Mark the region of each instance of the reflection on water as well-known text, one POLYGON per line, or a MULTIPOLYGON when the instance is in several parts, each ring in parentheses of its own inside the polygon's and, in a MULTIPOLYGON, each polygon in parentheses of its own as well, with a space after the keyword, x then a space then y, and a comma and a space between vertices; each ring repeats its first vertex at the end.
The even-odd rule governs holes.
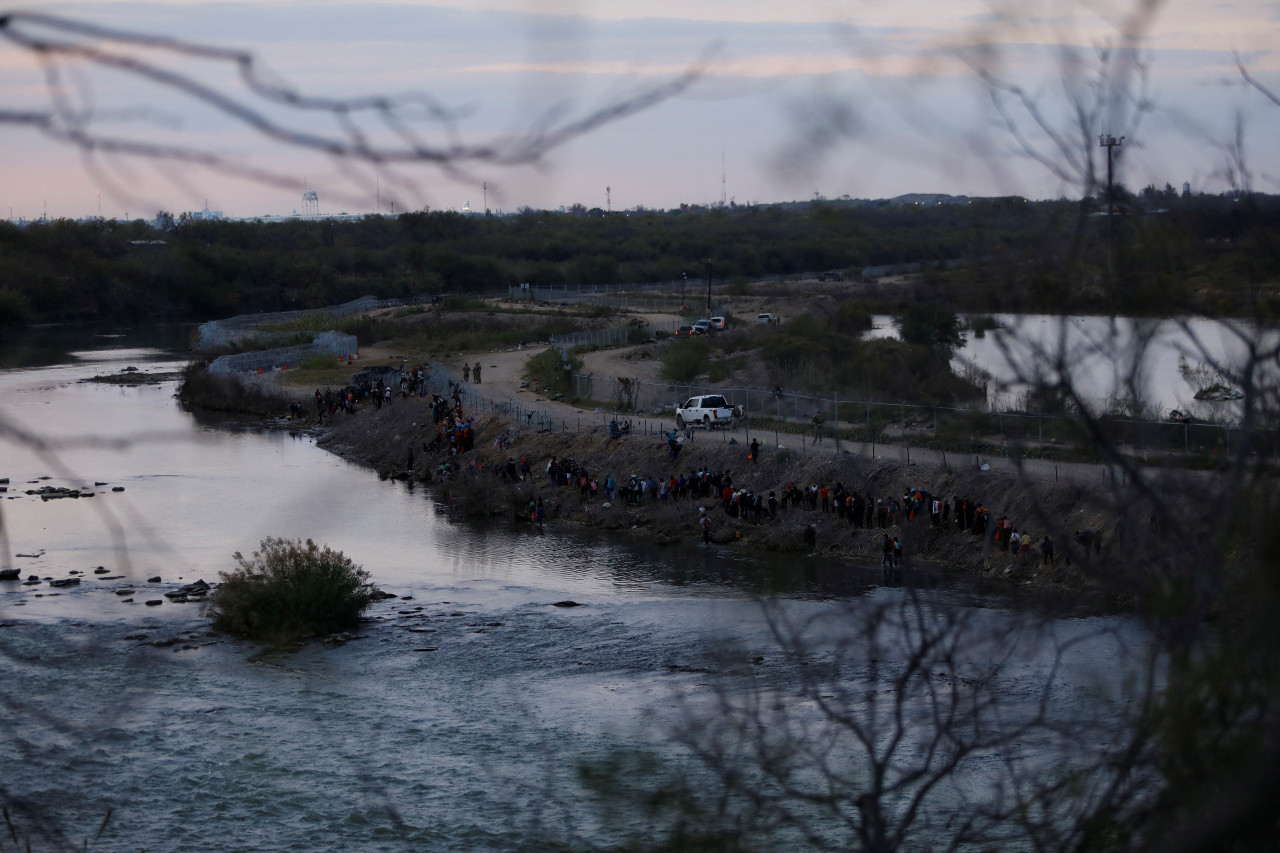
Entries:
MULTIPOLYGON (((143 324, 125 327, 101 324, 59 324, 0 330, 0 370, 63 364, 82 357, 114 361, 113 351, 133 349, 144 350, 152 358, 171 359, 170 353, 186 351, 193 324, 143 324)), ((145 360, 148 355, 138 355, 137 360, 145 360)))

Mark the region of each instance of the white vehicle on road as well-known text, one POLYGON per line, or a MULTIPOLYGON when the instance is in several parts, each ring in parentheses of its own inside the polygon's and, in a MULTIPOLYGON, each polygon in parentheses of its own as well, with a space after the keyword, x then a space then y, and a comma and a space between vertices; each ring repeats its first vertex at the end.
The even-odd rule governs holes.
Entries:
POLYGON ((679 429, 700 425, 708 429, 719 427, 735 428, 742 415, 741 407, 733 406, 721 395, 693 396, 676 409, 676 424, 679 429))

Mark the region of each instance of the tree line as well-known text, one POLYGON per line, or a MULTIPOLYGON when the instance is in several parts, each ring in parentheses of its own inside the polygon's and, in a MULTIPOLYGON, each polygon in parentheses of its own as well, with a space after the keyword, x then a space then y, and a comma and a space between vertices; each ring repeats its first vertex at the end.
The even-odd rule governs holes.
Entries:
POLYGON ((973 199, 963 203, 900 204, 842 201, 609 213, 577 207, 561 213, 525 209, 513 216, 490 216, 431 211, 356 220, 204 221, 162 214, 152 223, 60 220, 23 226, 0 222, 0 323, 213 318, 248 312, 319 307, 370 294, 391 299, 447 292, 494 293, 521 281, 543 286, 688 281, 730 284, 837 269, 851 282, 868 266, 910 264, 920 273, 916 286, 890 294, 867 291, 886 310, 901 309, 903 301, 942 303, 956 310, 1111 311, 1132 314, 1196 312, 1272 315, 1279 306, 1274 290, 1280 259, 1273 237, 1280 222, 1280 197, 1255 194, 1183 195, 1151 187, 1137 195, 1124 193, 1113 217, 1097 199, 1032 202, 1019 198, 973 199))

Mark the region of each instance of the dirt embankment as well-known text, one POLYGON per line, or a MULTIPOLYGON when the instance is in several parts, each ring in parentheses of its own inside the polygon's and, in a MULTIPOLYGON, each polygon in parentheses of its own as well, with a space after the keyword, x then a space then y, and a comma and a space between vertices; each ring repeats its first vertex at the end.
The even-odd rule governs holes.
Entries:
POLYGON ((605 427, 593 426, 577 432, 540 430, 491 413, 477 417, 475 450, 451 460, 458 470, 448 479, 439 470, 446 457, 422 449, 436 431, 424 400, 397 400, 391 405, 325 420, 319 443, 326 449, 374 468, 381 476, 430 483, 436 494, 462 514, 520 516, 531 498, 545 500, 548 524, 594 526, 659 543, 700 540, 700 507, 705 507, 713 522, 712 541, 716 547, 837 557, 863 565, 880 566, 884 533, 901 538, 908 570, 932 579, 973 580, 1051 596, 1062 591, 1075 600, 1106 601, 1108 551, 1086 553, 1071 541, 1074 530, 1110 530, 1099 496, 1077 485, 1039 482, 974 470, 957 471, 847 456, 822 458, 763 448, 759 462, 748 460, 749 446, 696 432, 674 462, 658 437, 634 434, 611 440, 605 427), (715 498, 646 500, 639 507, 606 498, 603 485, 610 474, 621 486, 632 473, 660 480, 705 467, 717 474, 728 471, 735 486, 766 496, 792 483, 801 488, 838 484, 871 498, 900 499, 909 487, 925 490, 948 501, 955 495, 988 507, 992 519, 1007 516, 1038 543, 1047 533, 1056 542, 1056 566, 1043 566, 1039 549, 1021 558, 1012 557, 997 544, 955 526, 933 527, 926 513, 908 520, 903 513, 888 529, 858 527, 833 513, 792 506, 757 524, 728 516, 715 498), (545 472, 550 457, 572 458, 600 482, 600 493, 584 499, 576 489, 552 486, 545 472), (513 484, 498 476, 507 459, 530 461, 530 476, 513 484), (817 540, 811 548, 804 534, 812 524, 817 540))

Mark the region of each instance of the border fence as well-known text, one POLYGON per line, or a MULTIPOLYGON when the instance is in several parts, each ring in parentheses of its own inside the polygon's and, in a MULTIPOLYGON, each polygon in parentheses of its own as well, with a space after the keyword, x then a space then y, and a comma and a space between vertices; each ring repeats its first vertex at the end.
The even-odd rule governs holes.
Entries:
POLYGON ((237 373, 286 368, 291 364, 297 366, 311 356, 328 356, 345 361, 358 354, 358 342, 355 336, 334 331, 316 334, 310 344, 248 352, 221 356, 211 362, 208 369, 210 373, 224 376, 237 373))
MULTIPOLYGON (((709 394, 723 395, 733 405, 741 406, 747 422, 757 427, 857 443, 914 445, 953 452, 1007 453, 1015 445, 1022 452, 1064 456, 1063 450, 1081 453, 1102 440, 1141 454, 1228 455, 1236 452, 1243 437, 1238 425, 1187 421, 1165 422, 1106 415, 1095 420, 1098 433, 1088 433, 1082 419, 1065 414, 994 412, 983 409, 854 399, 789 392, 779 388, 726 387, 688 383, 650 382, 578 372, 572 375, 572 396, 581 401, 590 400, 614 410, 672 418, 675 408, 691 397, 709 394)), ((1250 452, 1258 456, 1280 456, 1280 429, 1249 429, 1250 452)))
MULTIPOLYGON (((953 447, 915 444, 908 434, 868 441, 853 437, 853 429, 843 424, 819 436, 807 431, 786 432, 781 422, 756 415, 742 418, 734 430, 687 430, 681 436, 687 450, 694 451, 704 445, 739 445, 744 455, 753 439, 760 441, 764 452, 793 453, 835 460, 852 457, 887 461, 910 468, 929 466, 940 468, 974 468, 997 475, 1021 476, 1037 481, 1116 484, 1125 484, 1129 475, 1125 466, 1114 462, 1073 461, 1039 458, 1015 451, 1019 445, 953 447)), ((484 435, 484 442, 512 439, 527 431, 607 435, 614 420, 627 429, 629 440, 651 441, 656 459, 665 455, 664 442, 674 428, 674 418, 663 412, 623 414, 598 406, 566 412, 532 396, 527 399, 495 399, 496 387, 462 383, 465 410, 478 414, 495 413, 508 419, 510 426, 499 435, 484 435)), ((428 366, 428 381, 436 388, 444 388, 458 379, 441 364, 428 366)), ((1201 425, 1221 438, 1223 445, 1240 440, 1233 426, 1177 424, 1190 430, 1201 425)), ((239 374, 239 380, 247 384, 267 380, 263 375, 239 374)), ((807 400, 837 403, 828 399, 793 394, 807 400)), ((732 396, 734 389, 716 389, 716 393, 732 396)), ((838 406, 867 404, 839 400, 838 406)), ((1210 471, 1190 471, 1191 475, 1208 476, 1210 471)), ((872 406, 898 406, 902 404, 872 403, 872 406)), ((924 411, 934 407, 906 407, 924 411)))
POLYGON ((229 345, 245 336, 254 334, 256 329, 264 325, 285 323, 311 314, 326 314, 332 316, 346 316, 363 313, 394 303, 399 300, 381 300, 368 296, 340 305, 306 310, 240 315, 225 319, 206 322, 200 325, 195 346, 196 350, 206 350, 229 345))
MULTIPOLYGON (((810 434, 781 432, 775 423, 744 417, 734 431, 687 430, 681 435, 687 450, 695 451, 702 445, 740 445, 744 454, 754 437, 767 450, 838 459, 852 457, 891 461, 908 467, 975 468, 998 475, 1020 476, 1039 481, 1116 484, 1125 484, 1129 475, 1124 466, 1107 462, 1076 462, 1003 454, 990 448, 958 451, 944 448, 914 446, 903 441, 865 442, 828 434, 818 441, 810 434)), ((665 454, 664 440, 675 427, 671 416, 660 414, 620 414, 598 407, 568 413, 537 403, 545 401, 493 399, 491 387, 464 384, 464 407, 478 414, 493 413, 506 417, 512 426, 499 436, 485 436, 486 442, 514 438, 526 430, 608 435, 612 420, 627 428, 630 440, 651 441, 656 455, 665 454)), ((430 369, 430 380, 442 386, 457 379, 438 364, 430 369)))
MULTIPOLYGON (((528 285, 512 286, 508 288, 508 298, 560 304, 577 304, 608 307, 650 313, 664 313, 677 314, 682 306, 688 307, 685 313, 690 317, 702 315, 713 316, 727 312, 722 291, 712 296, 709 292, 706 278, 691 278, 687 280, 626 284, 563 285, 555 287, 528 285), (707 311, 704 307, 713 297, 717 304, 707 311)), ((758 283, 813 277, 817 274, 797 274, 785 276, 764 277, 753 280, 758 283)), ((723 287, 725 279, 713 279, 713 287, 723 287)))

